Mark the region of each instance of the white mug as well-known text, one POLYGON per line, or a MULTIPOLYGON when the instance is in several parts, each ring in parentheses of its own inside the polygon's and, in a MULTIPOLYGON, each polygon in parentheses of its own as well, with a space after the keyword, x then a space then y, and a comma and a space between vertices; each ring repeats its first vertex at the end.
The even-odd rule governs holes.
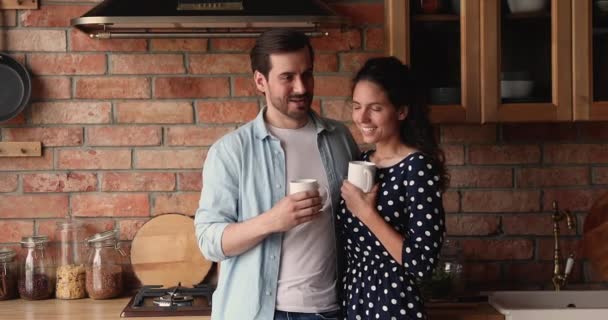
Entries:
POLYGON ((321 186, 316 179, 296 179, 290 181, 289 186, 289 194, 293 194, 298 192, 307 191, 318 190, 320 195, 323 200, 323 206, 321 210, 322 211, 326 209, 330 203, 328 190, 325 186, 321 186))
POLYGON ((374 184, 375 180, 376 167, 374 163, 370 162, 362 161, 350 161, 348 169, 348 181, 356 186, 366 193, 371 191, 374 184))

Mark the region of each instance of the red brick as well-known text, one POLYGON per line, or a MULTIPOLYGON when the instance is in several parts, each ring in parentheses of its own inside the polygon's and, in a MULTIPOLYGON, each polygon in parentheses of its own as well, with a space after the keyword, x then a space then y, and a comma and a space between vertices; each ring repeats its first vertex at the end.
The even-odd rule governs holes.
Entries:
POLYGON ((211 145, 220 138, 228 133, 233 131, 236 127, 200 127, 191 126, 187 127, 171 127, 167 128, 167 144, 170 146, 209 146, 211 145))
POLYGON ((112 149, 114 150, 104 149, 74 150, 65 149, 67 150, 59 150, 58 153, 57 168, 62 169, 129 169, 131 166, 131 151, 124 149, 112 149))
MULTIPOLYGON (((85 238, 101 232, 114 229, 114 221, 107 219, 89 219, 91 218, 84 219, 80 218, 75 220, 82 223, 84 229, 83 233, 85 238)), ((36 222, 37 228, 37 234, 41 234, 49 236, 50 241, 58 241, 57 232, 57 223, 65 221, 64 219, 53 219, 51 220, 39 220, 36 222)))
POLYGON ((522 168, 517 170, 516 178, 518 187, 537 187, 560 186, 567 186, 588 185, 590 182, 590 173, 588 168, 584 167, 558 167, 554 168, 522 168))
POLYGON ((151 39, 150 42, 151 51, 160 52, 203 52, 207 50, 207 46, 208 40, 206 39, 151 39))
POLYGON ((456 191, 447 191, 442 194, 443 201, 443 206, 445 211, 449 213, 458 212, 460 211, 460 193, 456 191))
POLYGON ((41 141, 45 147, 60 146, 77 146, 82 144, 83 140, 83 129, 75 127, 64 128, 60 127, 53 127, 51 128, 9 128, 3 129, 3 136, 5 141, 41 141))
POLYGON ((385 32, 383 28, 368 28, 365 32, 365 49, 370 50, 384 51, 385 47, 385 32))
POLYGON ((325 54, 321 53, 315 55, 314 69, 315 72, 338 72, 338 56, 334 53, 325 54))
POLYGON ((531 145, 474 145, 469 147, 469 163, 474 164, 522 164, 539 163, 541 154, 539 147, 531 145))
POLYGON ((576 139, 576 133, 575 124, 571 123, 535 123, 533 124, 506 124, 502 126, 502 136, 505 142, 517 142, 530 143, 530 141, 551 142, 557 142, 572 141, 576 139))
POLYGON ((82 102, 51 102, 35 103, 31 105, 31 122, 34 124, 92 124, 109 123, 111 120, 111 107, 110 103, 104 102, 82 102))
POLYGON ((253 47, 255 43, 256 38, 243 38, 239 39, 229 38, 219 38, 215 39, 211 39, 210 43, 212 50, 217 51, 226 51, 245 52, 249 52, 253 47))
POLYGON ((534 253, 534 246, 533 241, 526 239, 491 240, 473 239, 460 240, 461 242, 464 254, 467 259, 482 260, 520 260, 532 258, 534 253))
POLYGON ((182 172, 178 173, 178 191, 200 191, 202 188, 202 171, 196 171, 194 172, 182 172))
POLYGON ((257 89, 254 84, 253 78, 251 75, 246 77, 234 77, 234 83, 233 88, 234 86, 233 96, 238 97, 251 97, 260 96, 261 94, 257 89))
POLYGON ((162 128, 153 126, 106 126, 102 127, 91 127, 87 128, 88 145, 93 146, 157 146, 161 144, 162 132, 162 128))
POLYGON ((110 73, 113 74, 181 74, 185 73, 184 60, 183 55, 179 54, 115 54, 111 56, 110 73))
POLYGON ((19 242, 23 236, 32 235, 34 230, 34 225, 33 221, 22 221, 18 220, 10 221, 4 221, 0 220, 0 230, 3 230, 0 234, 0 243, 13 242, 19 242))
POLYGON ((196 192, 190 192, 186 193, 158 194, 154 197, 152 212, 153 217, 154 216, 167 213, 177 213, 192 216, 194 215, 198 207, 198 203, 200 198, 200 193, 196 192))
POLYGON ((192 77, 160 77, 154 79, 154 87, 155 89, 154 98, 199 98, 226 97, 230 94, 229 78, 224 78, 202 77, 198 78, 192 77))
POLYGON ((194 74, 222 74, 243 73, 247 73, 251 72, 249 57, 247 54, 199 54, 189 56, 188 72, 194 74))
POLYGON ((597 168, 592 168, 592 176, 593 184, 608 184, 608 167, 595 167, 597 168))
POLYGON ((73 216, 84 217, 126 217, 149 216, 150 208, 149 198, 148 194, 135 193, 123 194, 100 193, 94 194, 76 194, 71 196, 71 207, 73 216))
POLYGON ((150 80, 146 78, 126 77, 102 77, 98 78, 79 78, 75 80, 75 97, 85 99, 114 99, 119 98, 130 99, 128 98, 137 99, 150 98, 150 80))
POLYGON ((136 150, 134 156, 135 162, 134 167, 138 169, 201 169, 205 158, 207 151, 199 148, 195 149, 182 149, 174 150, 170 149, 162 150, 136 150))
POLYGON ((579 164, 584 163, 608 163, 608 145, 602 144, 548 144, 544 146, 544 163, 551 163, 560 164, 575 163, 579 164))
POLYGON ((3 41, 0 42, 0 51, 34 51, 65 52, 67 44, 65 32, 62 30, 37 30, 16 29, 12 30, 3 30, 3 41))
POLYGON ((465 153, 464 149, 462 145, 441 145, 441 149, 443 150, 445 157, 445 165, 463 165, 465 162, 465 153))
POLYGON ((32 77, 32 100, 53 99, 69 99, 71 96, 71 82, 70 78, 66 77, 32 77))
POLYGON ((74 28, 70 29, 71 47, 71 51, 98 51, 107 52, 105 51, 118 52, 120 51, 127 52, 147 51, 147 41, 144 39, 118 39, 98 40, 89 38, 89 35, 74 28))
POLYGON ((70 19, 81 16, 86 12, 91 9, 91 6, 84 6, 80 5, 76 6, 62 5, 43 5, 37 10, 23 10, 20 16, 21 26, 30 27, 70 27, 70 19))
MULTIPOLYGON (((554 241, 551 237, 546 239, 541 239, 537 240, 537 260, 553 261, 554 253, 554 241)), ((566 258, 570 253, 574 253, 581 257, 582 257, 583 253, 581 252, 576 252, 579 245, 579 239, 573 238, 561 238, 559 241, 562 258, 566 258)))
POLYGON ((53 152, 50 150, 45 150, 43 149, 41 157, 24 157, 20 158, 4 157, 0 157, 0 170, 7 171, 19 171, 42 170, 48 170, 53 168, 53 152))
POLYGON ((566 209, 572 211, 588 211, 596 200, 597 201, 602 195, 608 191, 607 189, 557 189, 555 190, 545 190, 543 196, 543 211, 552 211, 552 203, 554 200, 558 201, 559 209, 566 209))
POLYGON ((12 27, 16 26, 16 16, 17 10, 10 10, 6 9, 0 11, 0 26, 12 27))
POLYGON ((0 192, 13 192, 17 190, 18 186, 18 182, 19 182, 17 174, 0 173, 0 192))
POLYGON ((119 123, 189 123, 193 123, 193 108, 191 102, 166 102, 148 101, 142 102, 139 101, 135 102, 125 102, 117 103, 116 110, 117 114, 116 118, 119 123))
POLYGON ((32 72, 37 75, 96 75, 105 74, 107 66, 106 61, 106 56, 102 54, 33 54, 29 56, 28 65, 32 72))
POLYGON ((175 190, 176 184, 175 174, 171 173, 155 172, 107 172, 102 175, 101 182, 101 191, 171 191, 175 190))
MULTIPOLYGON (((502 226, 503 230, 506 235, 552 235, 553 229, 551 214, 547 213, 548 214, 530 214, 504 215, 502 218, 502 226)), ((576 235, 576 229, 572 230, 568 230, 565 222, 560 224, 561 234, 566 235, 576 235)))
POLYGON ((553 267, 552 263, 544 262, 523 262, 519 263, 511 263, 505 265, 504 270, 503 281, 507 281, 513 283, 538 284, 549 284, 553 275, 552 271, 553 267))
POLYGON ((0 125, 20 125, 25 124, 26 121, 24 112, 23 111, 11 119, 4 121, 0 121, 0 125))
MULTIPOLYGON (((584 122, 580 123, 574 124, 580 133, 580 138, 586 140, 593 140, 598 142, 603 143, 608 139, 608 125, 603 122, 584 122)), ((573 129, 574 133, 576 131, 573 129)))
POLYGON ((119 239, 123 241, 129 241, 133 239, 137 232, 149 219, 123 219, 118 222, 119 224, 119 239))
POLYGON ((495 234, 499 232, 500 219, 496 216, 474 215, 468 215, 446 214, 446 226, 448 235, 453 236, 483 236, 495 234))
POLYGON ((97 191, 97 174, 93 173, 82 173, 70 172, 68 173, 51 173, 29 174, 24 174, 22 178, 23 180, 23 192, 84 192, 97 191))
POLYGON ((68 195, 0 195, 0 218, 46 218, 63 217, 68 214, 68 195))
POLYGON ((371 58, 378 57, 384 55, 381 53, 372 53, 350 52, 345 53, 341 53, 340 56, 341 64, 340 71, 349 72, 357 72, 365 63, 365 62, 371 58))
POLYGON ((351 88, 350 90, 351 81, 350 77, 340 76, 315 76, 315 96, 338 96, 345 97, 351 95, 351 88))
POLYGON ((462 191, 462 212, 469 212, 536 212, 540 211, 540 191, 462 191))
POLYGON ((495 143, 497 138, 496 125, 441 125, 441 142, 444 143, 495 143))
POLYGON ((384 7, 382 3, 342 3, 332 5, 332 7, 339 13, 351 19, 351 21, 354 25, 369 24, 384 24, 384 7))
POLYGON ((198 102, 196 106, 197 114, 197 123, 243 123, 254 119, 259 112, 258 101, 253 101, 232 100, 228 101, 204 101, 198 102))
POLYGON ((339 30, 341 29, 331 29, 326 31, 330 33, 328 36, 313 38, 311 40, 312 45, 315 50, 320 52, 325 51, 348 51, 361 48, 361 34, 359 30, 351 29, 344 31, 339 30))
POLYGON ((341 99, 339 100, 324 100, 322 108, 324 116, 330 118, 344 122, 352 122, 352 111, 348 102, 346 99, 341 99))
POLYGON ((513 186, 513 180, 512 169, 508 168, 482 168, 484 167, 469 168, 471 167, 463 168, 454 167, 449 169, 450 179, 450 188, 463 188, 461 187, 469 188, 507 188, 513 186))
POLYGON ((467 262, 464 266, 464 272, 465 278, 467 282, 495 282, 499 280, 500 276, 500 263, 484 262, 480 263, 472 262, 467 262))

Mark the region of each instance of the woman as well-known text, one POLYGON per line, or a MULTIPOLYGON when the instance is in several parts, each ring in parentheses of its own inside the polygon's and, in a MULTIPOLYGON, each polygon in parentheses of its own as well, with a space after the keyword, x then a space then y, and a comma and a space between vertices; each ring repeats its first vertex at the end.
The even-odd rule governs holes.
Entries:
POLYGON ((346 253, 347 269, 345 273, 343 305, 348 319, 426 319, 423 303, 415 280, 431 275, 443 241, 445 228, 441 194, 447 183, 443 154, 436 143, 428 117, 428 108, 414 102, 414 90, 410 70, 395 57, 371 58, 356 75, 353 82, 352 117, 365 143, 375 144, 375 149, 362 153, 363 160, 375 163, 377 167, 376 184, 368 194, 347 181, 343 182, 341 207, 338 213, 338 222, 346 253))

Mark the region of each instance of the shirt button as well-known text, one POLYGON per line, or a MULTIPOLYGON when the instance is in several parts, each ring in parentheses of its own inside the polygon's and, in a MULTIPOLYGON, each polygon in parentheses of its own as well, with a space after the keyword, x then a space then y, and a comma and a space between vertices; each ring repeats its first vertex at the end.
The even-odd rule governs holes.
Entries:
POLYGON ((267 293, 265 294, 269 296, 271 293, 271 292, 267 290, 265 293, 267 293))

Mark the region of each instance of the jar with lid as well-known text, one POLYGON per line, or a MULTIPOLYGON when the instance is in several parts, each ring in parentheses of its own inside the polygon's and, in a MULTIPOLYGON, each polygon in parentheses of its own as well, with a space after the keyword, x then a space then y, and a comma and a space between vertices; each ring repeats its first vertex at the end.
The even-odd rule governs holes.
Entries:
POLYGON ((122 258, 126 254, 120 249, 117 237, 117 232, 113 230, 96 234, 88 239, 89 251, 86 268, 86 289, 91 299, 107 299, 116 297, 121 294, 123 289, 122 258))
POLYGON ((58 244, 56 290, 55 294, 57 299, 78 299, 86 297, 86 287, 85 282, 86 274, 85 270, 86 248, 86 238, 84 226, 81 222, 73 220, 57 221, 56 237, 58 244))
POLYGON ((15 251, 9 248, 0 248, 0 300, 6 300, 11 299, 17 297, 17 268, 15 260, 15 251))
POLYGON ((18 290, 21 298, 31 300, 38 300, 51 298, 54 292, 55 286, 55 271, 53 263, 53 259, 48 248, 49 238, 44 235, 32 236, 23 237, 21 241, 21 246, 26 250, 26 254, 20 264, 20 274, 18 282, 18 290))

